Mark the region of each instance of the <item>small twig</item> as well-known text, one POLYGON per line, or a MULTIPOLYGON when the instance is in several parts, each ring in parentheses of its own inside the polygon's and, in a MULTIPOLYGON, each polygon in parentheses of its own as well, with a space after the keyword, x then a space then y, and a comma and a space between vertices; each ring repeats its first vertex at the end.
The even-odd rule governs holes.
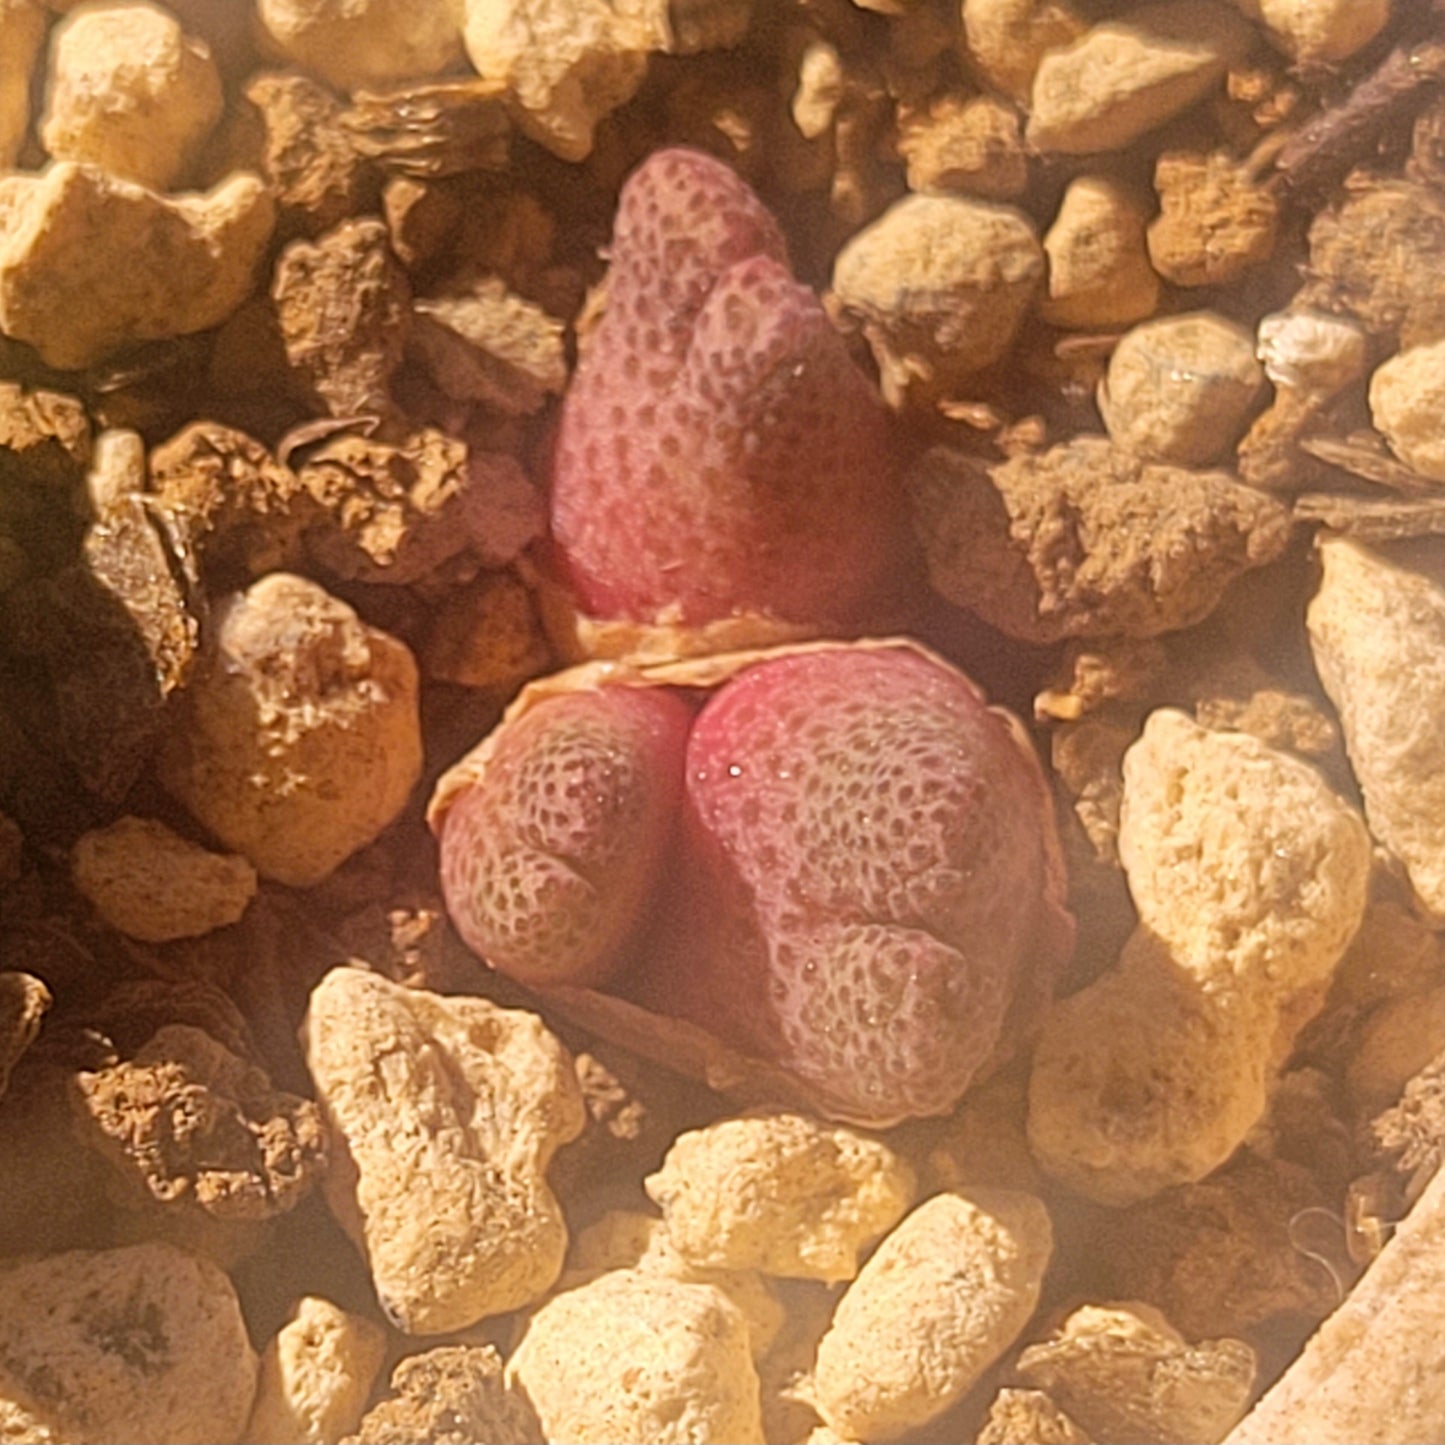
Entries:
POLYGON ((1332 530, 1374 543, 1445 534, 1445 499, 1408 499, 1381 501, 1350 496, 1307 492, 1296 499, 1292 513, 1297 522, 1322 524, 1332 530))
POLYGON ((1440 499, 1442 489, 1440 482, 1418 473, 1389 454, 1377 434, 1366 432, 1346 437, 1311 437, 1300 440, 1301 449, 1328 465, 1360 479, 1407 497, 1440 499))
POLYGON ((1412 110, 1445 80, 1445 40, 1433 36, 1395 49, 1338 104, 1318 113, 1288 140, 1276 155, 1271 187, 1292 197, 1312 197, 1341 180, 1353 167, 1369 159, 1387 135, 1397 134, 1412 110))
POLYGON ((343 417, 328 417, 306 422, 294 427, 283 436, 277 445, 276 454, 281 467, 293 467, 298 464, 298 455, 307 449, 320 445, 339 435, 352 432, 365 437, 374 436, 380 424, 380 418, 374 415, 359 415, 343 417))

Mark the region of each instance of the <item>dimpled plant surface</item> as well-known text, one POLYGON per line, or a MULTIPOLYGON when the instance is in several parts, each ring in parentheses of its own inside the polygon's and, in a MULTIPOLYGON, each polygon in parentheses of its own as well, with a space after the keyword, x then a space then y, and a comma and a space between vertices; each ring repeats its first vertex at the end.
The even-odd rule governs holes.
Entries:
POLYGON ((441 879, 449 912, 465 942, 500 971, 532 985, 596 983, 607 976, 649 895, 681 796, 682 760, 691 712, 672 692, 614 687, 553 696, 499 732, 485 782, 462 793, 447 815, 441 850, 441 879))
POLYGON ((808 625, 846 624, 859 618, 892 578, 906 543, 885 411, 868 379, 857 369, 814 293, 791 278, 781 232, 763 204, 732 170, 700 152, 675 147, 655 152, 623 187, 614 229, 604 311, 564 399, 552 477, 551 520, 558 568, 581 608, 597 617, 699 625, 747 613, 808 625))
POLYGON ((528 984, 589 984, 648 1009, 665 1039, 668 1021, 688 1020, 726 1047, 779 1069, 825 1112, 863 1123, 947 1112, 987 1063, 1006 1054, 1042 1004, 1072 942, 1072 921, 1061 906, 1062 868, 1050 805, 1039 766, 1013 719, 989 707, 962 673, 909 647, 854 643, 778 651, 744 663, 695 710, 673 688, 595 685, 549 695, 501 724, 449 795, 439 827, 447 904, 465 940, 496 968, 528 984))
POLYGON ((1050 891, 1059 875, 1053 822, 1038 765, 1011 728, 962 675, 909 650, 842 649, 792 655, 757 664, 725 684, 704 707, 688 739, 685 807, 694 861, 723 907, 735 913, 712 932, 726 944, 706 959, 722 1021, 847 1114, 860 1117, 939 1113, 951 1107, 998 1048, 1016 995, 1040 988, 1033 969, 1049 980, 1070 940, 1050 891))

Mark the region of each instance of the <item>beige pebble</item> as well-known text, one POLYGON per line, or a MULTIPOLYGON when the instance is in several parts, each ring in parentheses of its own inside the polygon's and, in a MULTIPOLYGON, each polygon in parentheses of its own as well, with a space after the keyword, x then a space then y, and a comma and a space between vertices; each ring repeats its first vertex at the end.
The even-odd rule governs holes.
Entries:
POLYGON ((245 1427, 255 1387, 257 1367, 233 1284, 216 1265, 165 1243, 154 1242, 101 1251, 74 1251, 0 1266, 0 1417, 7 1441, 165 1441, 180 1445, 206 1445, 238 1439, 245 1427))
POLYGON ((91 464, 85 479, 86 495, 93 516, 100 519, 126 507, 128 497, 147 490, 147 458, 145 440, 140 433, 129 428, 107 428, 95 436, 91 464))
POLYGON ((1152 712, 1138 740, 1124 756, 1118 848, 1141 925, 1165 942, 1178 966, 1188 971, 1207 992, 1233 992, 1283 1003, 1326 984, 1364 917, 1370 874, 1370 842, 1361 819, 1312 766, 1243 732, 1219 732, 1204 728, 1176 709, 1152 712))
POLYGON ((1302 307, 1265 315, 1257 327, 1257 355, 1273 385, 1332 396, 1365 374, 1368 358, 1368 340, 1362 327, 1351 319, 1302 307))
POLYGON ((1329 66, 1347 59, 1368 44, 1390 21, 1391 0, 1234 0, 1241 11, 1252 19, 1262 21, 1275 43, 1294 60, 1308 66, 1329 66))
POLYGON ((401 1358, 391 1374, 390 1392, 369 1409, 356 1432, 343 1437, 341 1445, 454 1445, 460 1442, 492 1442, 496 1445, 545 1445, 536 1414, 526 1396, 505 1384, 503 1360, 493 1344, 443 1345, 401 1358))
POLYGON ((153 943, 200 936, 238 921, 256 893, 256 871, 243 856, 215 853, 183 838, 161 822, 128 815, 105 827, 84 833, 72 849, 72 876, 76 886, 110 925, 131 938, 153 943))
POLYGON ((0 176, 0 332, 35 346, 45 363, 64 370, 88 366, 127 345, 193 334, 219 324, 246 299, 274 226, 274 203, 259 177, 237 172, 206 193, 167 198, 89 166, 61 160, 40 173, 0 176))
POLYGON ((402 642, 362 622, 352 609, 306 578, 274 572, 215 605, 210 651, 187 691, 185 709, 168 738, 158 765, 164 785, 228 846, 248 857, 263 876, 294 886, 314 885, 389 825, 407 801, 422 764, 416 663, 402 642))
POLYGON ((636 1270, 616 1270, 555 1297, 533 1315, 507 1367, 507 1381, 525 1392, 538 1413, 546 1440, 579 1445, 614 1445, 622 1441, 667 1445, 761 1445, 760 1384, 751 1359, 746 1322, 734 1305, 717 1289, 636 1270))
POLYGON ((671 34, 666 0, 465 0, 464 42, 467 54, 479 74, 503 89, 517 125, 528 136, 566 161, 581 161, 591 153, 596 124, 635 94, 645 74, 649 54, 668 48, 671 34))
POLYGON ((1145 322, 1125 335, 1116 347, 1099 390, 1099 407, 1112 441, 1146 460, 1203 467, 1221 457, 1239 438, 1263 386, 1263 372, 1256 358, 1254 336, 1245 328, 1213 312, 1197 312, 1145 322))
POLYGON ((1006 1387, 999 1391, 976 1438, 976 1445, 1092 1445, 1092 1439, 1045 1392, 1006 1387))
POLYGON ((897 406, 915 389, 927 398, 946 393, 966 376, 999 360, 1006 353, 1044 275, 1044 255, 1030 218, 1012 207, 963 197, 913 195, 900 200, 848 242, 835 259, 832 281, 833 299, 846 317, 860 325, 878 363, 885 399, 897 406))
POLYGON ((459 5, 452 0, 257 0, 257 17, 263 37, 279 56, 309 71, 339 89, 378 88, 409 79, 429 77, 450 67, 461 55, 459 5))
POLYGON ((261 1354, 259 1385, 245 1439, 248 1445, 331 1445, 357 1428, 384 1358, 386 1338, 381 1325, 316 1296, 305 1296, 297 1302, 286 1322, 261 1354))
POLYGON ((1014 107, 988 95, 963 98, 948 94, 915 111, 900 114, 897 148, 905 163, 908 188, 916 192, 959 192, 996 200, 1007 200, 1021 194, 1028 184, 1028 156, 1022 140, 1019 114, 1014 107))
POLYGON ((52 158, 95 164, 108 173, 163 192, 174 185, 221 116, 223 101, 220 78, 208 46, 184 32, 173 14, 148 0, 120 0, 82 6, 58 24, 51 38, 41 140, 52 158))
POLYGON ((1148 251, 1155 270, 1167 281, 1179 287, 1225 286, 1235 282, 1250 268, 1269 260, 1274 251, 1279 221, 1279 203, 1271 189, 1256 179, 1249 167, 1227 151, 1200 152, 1166 151, 1156 162, 1154 182, 1161 212, 1148 228, 1148 251))
POLYGON ((1445 482, 1445 340, 1406 349, 1380 365, 1372 375, 1369 387, 1369 401, 1374 425, 1383 435, 1395 455, 1410 468, 1432 480, 1445 482))
POLYGON ((1287 1056, 1295 1036, 1322 1005, 1330 979, 1364 915, 1371 865, 1370 843, 1361 820, 1311 766, 1244 733, 1209 731, 1176 709, 1152 712, 1139 739, 1124 755, 1118 848, 1140 921, 1113 969, 1051 1009, 1035 1052, 1030 1083, 1028 1133, 1037 1161, 1070 1187, 1105 1204, 1124 1205, 1205 1176, 1232 1155, 1265 1112, 1273 1070, 1287 1056))
POLYGON ((1368 1017, 1353 1048, 1346 1069, 1346 1085, 1357 1116, 1366 1120, 1397 1103, 1410 1080, 1445 1050, 1445 988, 1438 987, 1421 994, 1410 994, 1384 1003, 1368 1017))
POLYGON ((1211 1002, 1178 968, 1158 940, 1140 929, 1127 942, 1117 965, 1084 989, 1053 1005, 1034 1053, 1029 1089, 1028 1134, 1035 1157, 1046 1171, 1077 1192, 1107 1205, 1124 1206, 1211 1173, 1233 1153, 1265 1111, 1274 1018, 1269 1009, 1211 1002))
POLYGON ((29 127, 31 71, 46 34, 46 11, 37 0, 0 0, 0 172, 13 166, 18 158, 29 127))
POLYGON ((1445 733, 1432 724, 1445 710, 1445 590, 1433 576, 1401 564, 1348 538, 1327 536, 1320 541, 1321 582, 1305 617, 1317 672, 1340 717, 1348 756, 1363 796, 1365 815, 1374 837, 1402 863, 1422 909, 1437 922, 1445 920, 1445 733))
POLYGON ((790 105, 790 113, 794 124, 804 139, 812 141, 824 136, 832 127, 845 92, 845 75, 842 60, 836 48, 824 40, 818 39, 807 44, 798 62, 798 80, 790 105))
POLYGON ((1290 537, 1290 517, 1283 505, 1221 471, 1200 471, 1145 461, 1102 436, 1082 434, 1042 452, 1024 451, 993 467, 942 446, 926 452, 906 478, 932 584, 941 595, 1017 639, 1048 644, 1067 637, 1144 639, 1199 623, 1215 609, 1228 586, 1248 570, 1271 563, 1283 551, 1290 537))
POLYGON ((344 1437, 341 1445, 456 1445, 460 1442, 485 1441, 500 1445, 544 1445, 535 1412, 526 1397, 505 1384, 503 1360, 492 1344, 444 1345, 403 1357, 393 1369, 389 1393, 370 1408, 357 1431, 344 1437))
POLYGON ((611 1210, 574 1237, 568 1257, 569 1274, 591 1275, 618 1269, 635 1269, 659 1274, 687 1283, 709 1284, 719 1289, 742 1313, 748 1325, 750 1345, 755 1361, 768 1354, 784 1326, 784 1307, 770 1281, 756 1270, 721 1270, 696 1267, 674 1248, 662 1218, 634 1210, 611 1210))
POLYGON ((1053 325, 1075 329, 1106 328, 1132 325, 1151 316, 1157 308, 1161 284, 1149 261, 1146 242, 1147 213, 1138 198, 1123 184, 1104 176, 1081 176, 1068 184, 1056 218, 1042 241, 1049 265, 1047 295, 1039 302, 1039 315, 1053 325))
POLYGON ((324 1114, 344 1145, 325 1182, 331 1210, 368 1260, 379 1301, 396 1327, 414 1334, 447 1333, 525 1306, 549 1289, 560 1273, 567 1245, 567 1225, 544 1176, 555 1150, 581 1133, 585 1112, 574 1069, 564 1048, 535 1015, 472 997, 446 997, 392 983, 359 967, 333 968, 313 989, 301 1033, 303 1050, 324 1114))
POLYGON ((562 394, 568 380, 563 323, 534 303, 508 291, 500 280, 492 277, 417 300, 410 344, 420 355, 442 389, 449 397, 468 403, 488 405, 512 415, 532 414, 544 407, 548 397, 562 394))
POLYGON ((1129 1302, 1104 1305, 1086 1304, 1074 1310, 1050 1338, 1022 1351, 1017 1372, 1029 1384, 1043 1389, 1099 1441, 1161 1441, 1218 1442, 1240 1418, 1249 1402, 1257 1372, 1255 1350, 1239 1339, 1221 1339, 1189 1344, 1160 1311, 1145 1303, 1129 1302))
POLYGON ((1032 87, 1027 138, 1036 149, 1044 153, 1091 154, 1123 148, 1196 103, 1222 80, 1229 66, 1249 52, 1253 31, 1224 0, 1173 0, 1139 7, 1095 25, 1074 43, 1047 51, 1039 64, 1032 87))
POLYGON ((919 1206, 883 1241, 840 1300, 830 1327, 819 1344, 814 1377, 818 1408, 826 1423, 848 1440, 888 1440, 928 1423, 961 1398, 984 1372, 1012 1343, 1034 1311, 1054 1241, 1048 1212, 1036 1196, 1015 1191, 979 1189, 938 1194, 919 1206))
POLYGON ((854 1277, 860 1251, 891 1228, 911 1205, 917 1184, 911 1167, 883 1141, 846 1126, 829 1124, 801 1114, 764 1109, 681 1134, 669 1150, 661 1169, 644 1182, 649 1195, 661 1208, 672 1246, 696 1267, 757 1270, 782 1277, 837 1281, 854 1277))
POLYGON ((1038 65, 1048 50, 1068 44, 1083 34, 1088 25, 1074 5, 1064 0, 962 0, 961 14, 966 56, 992 86, 1016 101, 1027 101, 1038 65))

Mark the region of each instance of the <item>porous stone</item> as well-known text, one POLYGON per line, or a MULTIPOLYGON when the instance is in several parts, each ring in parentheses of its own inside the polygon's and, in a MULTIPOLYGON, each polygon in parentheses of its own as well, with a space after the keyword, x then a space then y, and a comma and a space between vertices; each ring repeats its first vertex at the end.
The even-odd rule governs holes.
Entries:
POLYGON ((352 609, 305 578, 275 572, 217 604, 210 647, 163 747, 157 766, 165 786, 228 847, 250 859, 261 875, 294 886, 314 885, 395 819, 420 774, 422 760, 416 663, 402 642, 362 622, 352 609))
POLYGON ((571 1058, 537 1016, 472 997, 446 997, 392 983, 359 967, 332 969, 313 990, 300 1034, 322 1110, 342 1142, 325 1187, 331 1210, 368 1261, 380 1305, 397 1327, 411 1334, 448 1333, 530 1304, 552 1286, 561 1269, 567 1245, 567 1224, 544 1176, 555 1150, 581 1133, 586 1115, 571 1058))
POLYGON ((238 921, 256 892, 256 871, 244 857, 215 853, 183 838, 160 821, 127 815, 114 823, 81 835, 72 852, 72 875, 77 887, 95 906, 103 918, 131 938, 156 943, 197 936, 238 921))
POLYGON ((281 56, 344 91, 423 78, 446 70, 461 56, 460 17, 458 0, 257 0, 257 19, 268 44, 281 56))
POLYGON ((60 22, 52 33, 41 139, 52 158, 94 164, 107 173, 163 192, 173 186, 221 116, 223 103, 220 77, 208 46, 186 33, 171 12, 146 0, 83 5, 60 22))
POLYGON ((274 225, 274 202, 259 177, 237 172, 206 193, 167 198, 87 164, 58 160, 41 173, 0 176, 0 332, 33 345, 48 364, 61 369, 82 369, 131 344, 187 335, 218 325, 246 299, 274 225))
POLYGON ((1346 537, 1326 537, 1320 541, 1322 581, 1307 610, 1307 626, 1317 672, 1341 719, 1347 754, 1363 795, 1365 814, 1374 837, 1401 861, 1423 911, 1437 922, 1445 917, 1445 737, 1430 722, 1445 706, 1445 590, 1428 571, 1414 569, 1346 537))
POLYGON ((158 1241, 103 1251, 74 1251, 9 1264, 0 1271, 0 1418, 8 1440, 44 1442, 68 1440, 155 1440, 190 1445, 241 1438, 256 1383, 257 1363, 232 1283, 216 1265, 158 1241))
POLYGON ((1031 219, 1012 207, 958 196, 913 195, 900 200, 848 242, 834 262, 831 297, 843 314, 860 326, 878 362, 885 399, 897 406, 914 390, 927 397, 945 394, 963 378, 998 361, 1008 349, 1044 274, 1044 255, 1031 219))
POLYGON ((1221 81, 1230 64, 1246 56, 1252 41, 1252 28, 1223 0, 1179 0, 1142 6, 1096 24, 1073 43, 1047 51, 1040 61, 1032 85, 1027 138, 1034 148, 1045 153, 1090 154, 1121 149, 1193 105, 1221 81))

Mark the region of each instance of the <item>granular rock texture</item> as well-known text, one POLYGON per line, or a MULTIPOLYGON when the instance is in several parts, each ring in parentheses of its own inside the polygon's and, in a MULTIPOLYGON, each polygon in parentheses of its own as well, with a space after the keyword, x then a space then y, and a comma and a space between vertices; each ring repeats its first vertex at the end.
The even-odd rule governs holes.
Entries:
POLYGON ((1145 462, 1096 436, 1083 435, 1041 454, 1025 453, 989 468, 941 448, 926 453, 908 480, 933 586, 946 598, 1020 640, 1043 643, 1081 636, 1149 637, 1192 625, 1210 614, 1233 579, 1278 557, 1288 542, 1291 521, 1281 503, 1219 471, 1203 472, 1145 462))
POLYGON ((714 1286, 686 1283, 636 1270, 617 1270, 554 1297, 534 1314, 507 1366, 506 1379, 531 1397, 547 1439, 599 1445, 626 1439, 665 1442, 711 1441, 758 1445, 762 1440, 758 1378, 752 1363, 746 1321, 734 1305, 714 1286))
POLYGON ((445 1346, 401 1359, 391 1375, 391 1393, 368 1410, 356 1433, 345 1436, 341 1445, 470 1445, 479 1440, 494 1445, 543 1445, 544 1438, 535 1411, 524 1393, 503 1381, 503 1362, 493 1346, 445 1346))
POLYGON ((327 1156, 327 1132, 312 1101, 274 1090, 264 1072, 195 1026, 175 1022, 161 1027, 131 1058, 101 1069, 76 1073, 72 1097, 77 1133, 112 1164, 129 1192, 165 1203, 188 1202, 219 1218, 260 1219, 293 1209, 322 1174, 327 1156))
POLYGON ((1175 709, 1155 710, 1126 756, 1118 848, 1139 917, 1115 968, 1052 1007, 1033 1058, 1028 1133, 1039 1163, 1078 1191, 1111 1205, 1142 1200, 1171 1185, 1197 1181, 1225 1162, 1265 1112, 1272 1072, 1287 1057, 1296 1034, 1321 1007, 1331 976, 1363 918, 1370 875, 1370 844, 1361 819, 1313 767, 1244 733, 1208 731, 1175 709))
POLYGON ((1219 1441, 1242 1414, 1253 1387, 1256 1363, 1253 1350, 1239 1339, 1208 1340, 1191 1346, 1154 1307, 1131 1301, 1107 1306, 1086 1305, 1074 1311, 1049 1340, 1027 1347, 1016 1366, 1025 1382, 1043 1389, 1097 1439, 1145 1445, 1157 1441, 1219 1441))
POLYGON ((707 1268, 750 1269, 785 1278, 815 1278, 830 1284, 856 1275, 861 1253, 896 1224, 913 1201, 917 1185, 911 1167, 882 1141, 854 1130, 786 1112, 758 1111, 677 1136, 660 1170, 644 1182, 649 1195, 661 1207, 672 1246, 694 1265, 707 1268))
POLYGON ((997 362, 1008 350, 1044 275, 1044 255, 1031 219, 1013 207, 958 196, 914 194, 898 202, 849 241, 836 257, 832 281, 832 301, 861 327, 879 365, 882 394, 892 405, 901 405, 912 393, 928 400, 956 395, 971 374, 997 362))
POLYGON ((1038 151, 1077 155, 1120 149, 1188 108, 1220 82, 1230 65, 1246 56, 1252 41, 1251 29, 1221 0, 1185 0, 1181 3, 1153 3, 1129 9, 1090 28, 1076 42, 1047 51, 1038 65, 1031 90, 1028 141, 1038 151))
POLYGON ((201 935, 239 920, 256 892, 256 872, 244 858, 214 853, 177 835, 160 821, 126 815, 106 828, 89 831, 78 840, 72 855, 72 875, 77 886, 107 921, 127 936, 151 943, 201 935))
POLYGON ((1306 617, 1311 644, 1322 682, 1340 714, 1347 751, 1363 795, 1365 811, 1374 836, 1402 862, 1420 902, 1432 917, 1445 916, 1445 854, 1441 847, 1439 810, 1434 798, 1445 786, 1439 764, 1445 744, 1436 728, 1421 726, 1420 717, 1432 717, 1441 687, 1439 640, 1445 636, 1445 592, 1427 571, 1399 565, 1384 554, 1346 538, 1328 538, 1322 544, 1323 575, 1306 617))
POLYGON ((189 690, 184 711, 170 732, 159 769, 166 785, 218 837, 251 860, 261 875, 301 887, 317 882, 394 820, 421 770, 416 664, 402 642, 362 622, 353 610, 308 580, 290 573, 273 573, 219 604, 204 676, 189 690))
POLYGON ((340 90, 351 90, 425 76, 445 68, 460 55, 459 8, 448 0, 303 0, 257 0, 257 20, 269 44, 287 60, 312 71, 340 90))
POLYGON ((551 1287, 561 1269, 567 1241, 566 1223, 544 1176, 555 1150, 581 1132, 585 1120, 581 1093, 569 1056, 536 1016, 471 997, 449 998, 396 985, 357 967, 340 967, 327 974, 313 991, 302 1031, 303 1048, 324 1114, 338 1137, 336 1160, 327 1178, 327 1198, 333 1212, 367 1259, 382 1308, 397 1327, 413 1334, 448 1333, 529 1303, 551 1287))
POLYGON ((939 1193, 915 1209, 879 1246, 842 1298, 817 1351, 816 1393, 823 1418, 846 1439, 890 1439, 929 1422, 961 1397, 1016 1338, 1035 1309, 1054 1242, 1048 1211, 1037 1197, 1012 1191, 984 1190, 939 1193))
POLYGON ((257 1396, 245 1437, 247 1445, 328 1445, 359 1426, 370 1392, 382 1365, 386 1334, 374 1320, 347 1311, 322 1298, 307 1295, 298 1301, 290 1317, 261 1354, 257 1396))
POLYGON ((162 1242, 101 1251, 74 1251, 16 1263, 0 1272, 0 1418, 9 1440, 45 1442, 67 1440, 153 1440, 195 1445, 241 1437, 255 1388, 257 1363, 230 1279, 215 1265, 162 1242))
POLYGON ((94 164, 108 173, 164 192, 172 187, 222 114, 222 95, 219 74, 208 46, 183 32, 180 22, 164 8, 144 0, 85 5, 58 26, 51 38, 42 140, 52 158, 94 164))
POLYGON ((683 1282, 715 1286, 741 1311, 747 1323, 750 1349, 755 1363, 761 1363, 776 1344, 787 1318, 779 1290, 757 1269, 712 1268, 690 1262, 674 1245, 665 1219, 640 1211, 612 1210, 574 1237, 568 1258, 569 1268, 559 1283, 563 1288, 612 1270, 637 1268, 683 1282))
POLYGON ((68 369, 90 365, 130 343, 187 335, 218 325, 239 307, 253 286, 256 269, 274 226, 275 204, 260 178, 238 172, 204 194, 164 197, 87 164, 60 160, 40 173, 14 173, 0 178, 0 330, 35 346, 49 365, 68 369), (77 293, 88 297, 84 307, 72 303, 77 293))

